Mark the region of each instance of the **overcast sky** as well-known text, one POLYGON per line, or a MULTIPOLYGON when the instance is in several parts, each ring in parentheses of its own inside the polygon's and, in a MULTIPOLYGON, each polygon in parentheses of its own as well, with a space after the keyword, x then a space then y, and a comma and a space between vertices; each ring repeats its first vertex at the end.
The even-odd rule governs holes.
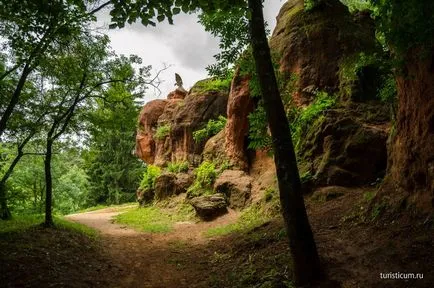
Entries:
MULTIPOLYGON (((105 11, 98 16, 98 26, 106 29, 105 33, 111 38, 111 45, 117 54, 122 54, 127 55, 134 54, 140 56, 143 60, 143 64, 152 65, 154 74, 166 65, 171 65, 170 68, 161 73, 160 78, 163 82, 160 86, 161 94, 159 97, 151 88, 143 100, 146 101, 157 98, 166 98, 167 94, 174 89, 175 78, 174 73, 180 74, 184 82, 184 86, 187 90, 197 81, 208 77, 205 67, 215 62, 213 56, 218 53, 218 40, 205 31, 203 27, 199 24, 196 15, 180 14, 174 17, 174 25, 170 25, 166 21, 162 23, 158 23, 156 27, 146 27, 138 23, 127 25, 124 29, 108 30, 109 18, 108 11, 105 11)), ((264 4, 264 15, 272 31, 275 25, 275 19, 281 6, 286 1, 282 0, 266 0, 264 4)))

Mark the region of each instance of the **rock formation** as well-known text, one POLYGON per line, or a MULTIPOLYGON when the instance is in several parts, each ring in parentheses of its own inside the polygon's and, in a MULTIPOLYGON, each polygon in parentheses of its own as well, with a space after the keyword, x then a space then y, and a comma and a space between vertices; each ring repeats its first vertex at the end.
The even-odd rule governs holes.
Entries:
POLYGON ((136 155, 148 164, 155 164, 159 166, 163 166, 168 162, 176 162, 187 161, 192 165, 200 164, 202 157, 202 153, 205 143, 196 143, 193 138, 193 132, 204 127, 209 120, 218 118, 221 115, 226 115, 226 111, 228 95, 221 91, 202 91, 186 94, 178 89, 169 94, 167 100, 153 100, 144 105, 139 117, 139 127, 136 138, 136 155), (157 132, 164 126, 168 129, 166 135, 157 132))
MULTIPOLYGON (((341 186, 369 185, 384 176, 387 159, 386 144, 390 127, 388 106, 373 100, 370 94, 376 93, 375 77, 365 77, 376 73, 369 67, 362 67, 364 76, 358 75, 349 82, 342 75, 342 67, 362 51, 371 53, 375 47, 374 30, 370 18, 362 13, 353 16, 338 0, 324 0, 321 7, 308 12, 303 10, 303 0, 289 0, 283 6, 277 18, 277 25, 270 40, 272 51, 279 56, 284 89, 288 89, 291 79, 296 79, 287 106, 292 109, 304 109, 312 104, 318 90, 335 95, 333 108, 322 110, 301 133, 297 150, 304 191, 311 187, 336 185, 341 186)), ((210 89, 210 79, 200 80, 187 93, 178 89, 170 93, 166 100, 157 100, 147 103, 140 114, 136 154, 147 163, 163 167, 169 162, 189 161, 190 174, 164 173, 158 177, 153 191, 139 191, 138 196, 146 201, 150 198, 162 199, 185 192, 193 182, 192 171, 203 161, 212 162, 216 167, 217 180, 211 188, 213 195, 201 196, 188 200, 203 219, 209 220, 226 212, 227 208, 242 209, 252 202, 259 201, 266 191, 277 191, 274 161, 267 151, 248 149, 249 116, 259 101, 252 99, 249 85, 252 77, 236 69, 229 91, 210 89), (193 139, 193 132, 203 128, 210 119, 216 119, 220 115, 228 116, 225 128, 215 135, 199 143, 193 139)))
POLYGON ((304 0, 288 0, 281 9, 277 17, 277 23, 270 40, 270 46, 273 52, 278 54, 280 58, 280 69, 287 79, 292 74, 297 75, 296 91, 293 95, 293 99, 298 106, 308 104, 313 98, 313 92, 317 89, 329 92, 337 92, 340 84, 338 72, 340 66, 347 58, 360 52, 374 49, 375 42, 373 21, 369 17, 354 17, 340 1, 334 0, 323 0, 320 7, 308 12, 304 11, 304 0))

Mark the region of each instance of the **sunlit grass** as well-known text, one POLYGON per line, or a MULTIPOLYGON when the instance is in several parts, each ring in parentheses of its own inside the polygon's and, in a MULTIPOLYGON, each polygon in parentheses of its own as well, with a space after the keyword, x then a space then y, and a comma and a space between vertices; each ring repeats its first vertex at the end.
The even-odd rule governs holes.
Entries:
POLYGON ((140 231, 154 233, 165 233, 171 231, 174 223, 181 221, 187 221, 194 218, 194 213, 192 208, 187 204, 182 204, 173 209, 166 209, 155 206, 150 206, 132 209, 115 217, 117 223, 124 224, 140 231))
MULTIPOLYGON (((44 222, 44 215, 40 214, 32 214, 28 215, 14 215, 12 219, 5 221, 0 219, 0 233, 22 232, 29 229, 39 226, 44 222)), ((59 229, 70 230, 87 236, 93 238, 97 237, 98 234, 97 231, 84 225, 77 223, 71 222, 66 220, 61 217, 55 216, 53 220, 54 220, 55 228, 59 229)))
POLYGON ((116 210, 117 211, 122 211, 122 210, 130 208, 132 206, 136 206, 139 204, 136 202, 128 202, 128 203, 113 205, 107 205, 99 204, 95 206, 89 207, 85 209, 83 209, 77 212, 74 212, 74 214, 77 213, 82 213, 95 211, 104 209, 108 208, 112 208, 116 210))
POLYGON ((261 207, 257 205, 253 205, 243 211, 240 216, 236 223, 229 224, 215 227, 209 229, 205 232, 205 236, 210 237, 220 236, 227 235, 233 233, 241 233, 246 232, 258 227, 267 222, 270 221, 271 217, 265 213, 261 207))

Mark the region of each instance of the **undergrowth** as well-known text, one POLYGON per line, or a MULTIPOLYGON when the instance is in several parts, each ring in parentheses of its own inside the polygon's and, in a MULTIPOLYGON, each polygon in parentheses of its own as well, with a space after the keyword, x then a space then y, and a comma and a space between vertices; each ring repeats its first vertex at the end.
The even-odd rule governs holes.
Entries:
POLYGON ((197 144, 204 141, 215 135, 221 131, 225 127, 227 120, 224 116, 220 116, 216 119, 210 119, 204 128, 193 132, 193 138, 197 144))
POLYGON ((140 189, 145 190, 149 189, 153 189, 155 185, 155 181, 157 177, 161 174, 161 170, 159 167, 152 165, 147 165, 146 167, 146 171, 144 172, 143 177, 140 184, 140 189))
POLYGON ((115 221, 118 223, 127 225, 139 231, 154 233, 164 233, 169 232, 173 229, 173 225, 177 222, 184 221, 188 221, 194 219, 194 212, 192 207, 185 203, 183 203, 171 209, 162 207, 165 205, 158 205, 135 208, 117 216, 115 221))
MULTIPOLYGON (((14 215, 14 217, 10 220, 4 221, 0 221, 0 234, 6 233, 19 232, 23 232, 34 227, 40 226, 44 220, 44 215, 40 214, 36 214, 20 215, 14 215)), ((97 231, 84 225, 66 220, 64 218, 55 216, 53 220, 54 220, 55 228, 58 229, 68 230, 93 238, 97 237, 98 233, 97 231)))
POLYGON ((189 163, 186 161, 182 162, 169 162, 167 165, 167 170, 168 172, 177 173, 188 172, 189 168, 189 163))
POLYGON ((264 208, 256 204, 244 209, 236 223, 220 226, 214 227, 209 229, 204 233, 208 237, 212 237, 226 235, 233 233, 244 233, 265 223, 271 220, 271 215, 265 212, 264 208))
POLYGON ((154 137, 157 140, 162 140, 169 135, 171 130, 171 126, 169 125, 163 125, 158 127, 157 128, 154 137))

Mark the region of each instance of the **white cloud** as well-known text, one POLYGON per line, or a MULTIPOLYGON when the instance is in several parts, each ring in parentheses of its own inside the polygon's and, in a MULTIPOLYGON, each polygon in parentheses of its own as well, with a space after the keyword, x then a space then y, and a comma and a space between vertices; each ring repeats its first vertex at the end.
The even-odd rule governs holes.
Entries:
MULTIPOLYGON (((213 55, 218 54, 218 40, 208 33, 204 29, 201 25, 197 23, 197 16, 193 14, 179 14, 174 19, 174 25, 167 24, 167 21, 160 23, 155 27, 145 27, 138 23, 132 25, 128 25, 124 28, 119 30, 108 30, 104 32, 110 37, 112 47, 116 53, 128 55, 135 54, 141 57, 145 65, 152 65, 155 73, 165 65, 171 65, 171 67, 161 73, 160 78, 164 81, 160 87, 162 93, 159 97, 151 88, 145 97, 147 101, 157 98, 165 98, 168 93, 174 89, 174 73, 176 72, 182 76, 185 88, 189 88, 197 81, 208 77, 205 68, 214 62, 213 55)), ((284 1, 272 0, 267 0, 264 6, 264 15, 268 23, 271 30, 275 27, 275 18, 284 1)), ((98 16, 98 25, 108 26, 109 19, 108 10, 98 16)))

